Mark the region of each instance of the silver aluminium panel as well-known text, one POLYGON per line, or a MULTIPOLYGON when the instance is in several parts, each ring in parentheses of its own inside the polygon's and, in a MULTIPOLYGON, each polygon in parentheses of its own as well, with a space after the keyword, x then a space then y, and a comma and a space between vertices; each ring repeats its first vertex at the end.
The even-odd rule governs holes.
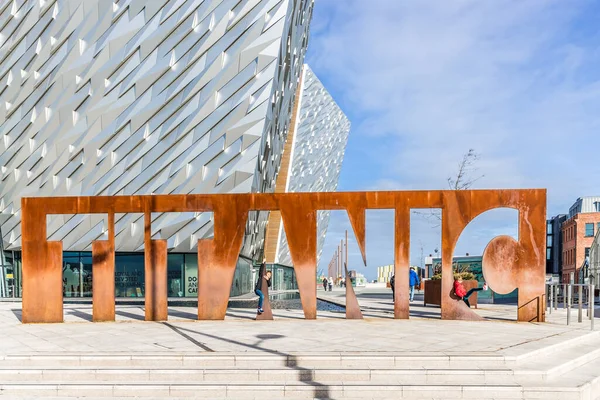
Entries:
MULTIPOLYGON (((5 249, 20 249, 20 202, 22 196, 49 196, 271 192, 287 131, 294 94, 308 40, 308 31, 312 10, 312 0, 77 0, 31 0, 23 1, 0 1, 0 218, 5 249)), ((195 252, 197 240, 212 234, 212 222, 209 214, 153 214, 153 237, 167 239, 170 251, 195 252)), ((62 240, 65 250, 90 250, 92 240, 104 238, 106 230, 103 216, 57 216, 48 219, 48 234, 50 240, 62 240)), ((118 215, 116 223, 117 251, 136 251, 142 249, 141 215, 118 215)), ((244 251, 249 256, 261 245, 265 216, 254 215, 249 221, 244 251)))

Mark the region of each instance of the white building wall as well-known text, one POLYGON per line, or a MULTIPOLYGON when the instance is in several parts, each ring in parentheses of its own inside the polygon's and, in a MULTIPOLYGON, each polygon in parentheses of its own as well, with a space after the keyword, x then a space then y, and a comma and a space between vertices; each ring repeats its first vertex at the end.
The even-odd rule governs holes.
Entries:
MULTIPOLYGON (((289 122, 291 105, 305 52, 313 0, 128 0, 116 2, 100 0, 46 1, 4 2, 1 12, 4 22, 0 31, 0 219, 5 249, 20 249, 20 202, 22 196, 67 196, 263 192, 272 190, 289 122)), ((169 251, 196 252, 197 240, 213 234, 210 214, 172 213, 153 215, 153 237, 167 239, 169 251)), ((106 231, 102 217, 78 216, 55 216, 47 221, 50 240, 63 240, 64 250, 90 250, 92 240, 102 238, 106 231)), ((133 231, 141 222, 142 215, 118 215, 116 221, 116 246, 118 251, 134 251, 143 248, 133 231)), ((263 241, 265 216, 253 216, 249 221, 244 251, 250 256, 263 241)))
MULTIPOLYGON (((330 192, 336 190, 350 130, 350 123, 348 119, 310 68, 305 64, 305 68, 300 103, 300 111, 294 138, 293 150, 287 192, 330 192)), ((320 259, 329 221, 330 211, 318 211, 318 222, 317 259, 320 259)), ((282 224, 281 223, 276 262, 286 265, 293 265, 282 224)))

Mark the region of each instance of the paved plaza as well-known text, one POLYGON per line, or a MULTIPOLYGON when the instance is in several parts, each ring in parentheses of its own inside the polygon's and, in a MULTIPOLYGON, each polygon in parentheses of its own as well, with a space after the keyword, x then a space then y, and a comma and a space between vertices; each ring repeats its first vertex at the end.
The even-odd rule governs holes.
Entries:
MULTIPOLYGON (((356 398, 375 399, 516 398, 595 399, 600 382, 600 331, 591 329, 584 310, 582 323, 577 323, 577 311, 573 310, 574 322, 567 327, 565 311, 559 309, 550 314, 546 323, 517 323, 515 305, 481 304, 476 312, 489 319, 483 322, 447 321, 439 320, 439 307, 424 307, 419 294, 411 305, 411 320, 393 320, 391 294, 384 290, 357 290, 365 320, 346 320, 341 311, 318 311, 318 320, 306 321, 300 309, 274 309, 274 321, 254 321, 255 309, 229 307, 225 321, 195 321, 195 307, 171 306, 168 322, 144 322, 144 306, 132 304, 117 305, 117 323, 91 323, 91 304, 65 304, 64 324, 20 324, 20 302, 0 302, 0 397, 13 399, 60 398, 196 398, 308 398, 317 399, 356 398)), ((343 303, 343 289, 318 293, 319 299, 343 303)))
MULTIPOLYGON (((365 312, 365 320, 345 320, 344 313, 323 311, 319 313, 317 321, 304 321, 301 310, 274 310, 274 321, 254 321, 255 310, 243 309, 229 309, 225 321, 194 321, 195 309, 190 307, 169 307, 169 322, 143 322, 144 310, 142 306, 117 306, 117 323, 91 323, 91 305, 65 305, 65 324, 21 324, 19 303, 0 303, 0 320, 3 338, 0 342, 0 354, 67 353, 79 354, 111 352, 167 353, 172 352, 332 352, 355 351, 384 352, 395 351, 406 352, 504 352, 530 342, 562 335, 586 335, 589 331, 589 321, 567 327, 564 323, 526 324, 503 321, 470 322, 458 321, 445 321, 417 316, 408 320, 393 320, 390 315, 383 312, 365 312)), ((501 314, 501 310, 494 310, 493 315, 501 314)))

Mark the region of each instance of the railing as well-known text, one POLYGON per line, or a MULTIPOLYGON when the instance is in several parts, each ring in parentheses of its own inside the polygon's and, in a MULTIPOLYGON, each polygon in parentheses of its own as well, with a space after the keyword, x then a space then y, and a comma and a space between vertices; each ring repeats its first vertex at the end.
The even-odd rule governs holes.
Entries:
POLYGON ((573 308, 574 296, 574 289, 577 289, 578 321, 579 323, 583 322, 583 306, 585 302, 587 313, 587 317, 591 322, 591 329, 594 330, 594 322, 595 284, 556 283, 546 283, 547 304, 548 312, 551 315, 553 310, 558 310, 559 302, 559 294, 562 294, 563 309, 567 310, 567 325, 571 324, 571 309, 573 308))

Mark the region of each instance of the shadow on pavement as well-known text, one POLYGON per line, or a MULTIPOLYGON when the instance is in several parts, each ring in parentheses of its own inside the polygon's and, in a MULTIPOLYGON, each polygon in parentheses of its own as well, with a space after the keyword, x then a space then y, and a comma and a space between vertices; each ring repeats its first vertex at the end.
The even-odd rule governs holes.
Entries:
POLYGON ((116 310, 115 312, 116 314, 124 317, 129 318, 136 320, 144 321, 145 319, 144 315, 140 315, 124 311, 120 310, 116 310))
POLYGON ((214 352, 214 350, 213 350, 204 344, 198 341, 182 331, 183 330, 187 330, 185 329, 176 327, 172 325, 167 322, 162 322, 162 324, 168 327, 176 333, 180 335, 192 343, 199 347, 208 352, 214 352))
POLYGON ((70 309, 64 309, 64 313, 68 315, 72 315, 90 322, 92 322, 93 319, 92 314, 82 311, 78 309, 74 309, 68 308, 70 309))
POLYGON ((198 320, 198 314, 184 311, 169 309, 168 311, 168 315, 171 316, 186 319, 194 320, 198 320))
POLYGON ((18 320, 20 322, 22 322, 22 310, 20 309, 11 309, 12 312, 18 320))

